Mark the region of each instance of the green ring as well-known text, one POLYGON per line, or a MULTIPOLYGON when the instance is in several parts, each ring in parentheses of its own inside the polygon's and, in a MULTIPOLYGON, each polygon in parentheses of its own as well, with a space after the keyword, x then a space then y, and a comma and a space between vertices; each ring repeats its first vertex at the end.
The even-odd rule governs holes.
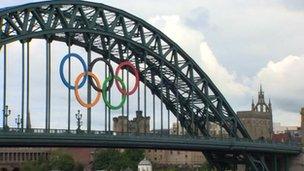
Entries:
MULTIPOLYGON (((123 95, 122 96, 120 104, 117 106, 113 106, 107 99, 107 91, 104 91, 102 94, 104 102, 105 102, 106 106, 107 106, 111 109, 116 110, 120 109, 124 104, 126 100, 126 95, 121 94, 123 95)), ((106 90, 107 84, 111 79, 112 81, 112 76, 110 76, 106 78, 103 84, 102 90, 106 90)), ((122 86, 123 89, 126 89, 126 87, 122 79, 115 75, 114 74, 114 79, 118 80, 122 86)))

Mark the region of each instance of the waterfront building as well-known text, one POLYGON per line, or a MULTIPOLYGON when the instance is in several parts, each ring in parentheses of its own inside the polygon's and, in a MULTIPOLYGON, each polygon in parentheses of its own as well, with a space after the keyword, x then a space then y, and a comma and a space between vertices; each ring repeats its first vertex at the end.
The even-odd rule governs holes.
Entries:
POLYGON ((268 105, 265 101, 264 94, 264 92, 261 85, 259 93, 258 94, 258 99, 256 105, 253 99, 252 101, 251 108, 251 110, 247 111, 241 111, 237 112, 237 114, 243 124, 248 132, 252 139, 266 139, 270 140, 272 138, 273 132, 273 124, 272 109, 272 105, 270 99, 269 100, 268 105))

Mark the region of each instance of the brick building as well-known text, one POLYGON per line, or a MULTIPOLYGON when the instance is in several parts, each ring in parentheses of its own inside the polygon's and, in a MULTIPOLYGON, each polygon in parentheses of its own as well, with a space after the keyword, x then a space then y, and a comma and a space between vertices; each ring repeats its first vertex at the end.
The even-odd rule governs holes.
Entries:
POLYGON ((3 171, 19 171, 21 166, 23 162, 28 161, 33 161, 43 158, 47 159, 51 152, 51 149, 49 148, 0 148, 0 170, 3 171))
MULTIPOLYGON (((160 167, 165 166, 169 166, 190 167, 198 167, 206 161, 202 153, 203 152, 183 151, 169 150, 147 149, 145 152, 146 157, 155 165, 160 167)), ((127 132, 127 127, 129 124, 129 132, 138 133, 150 132, 150 117, 146 117, 142 116, 142 111, 136 111, 136 117, 129 121, 126 116, 120 116, 113 118, 113 131, 118 132, 127 132)), ((180 135, 185 133, 185 131, 178 123, 173 123, 173 127, 169 130, 163 130, 163 132, 170 132, 170 134, 178 134, 180 135)))

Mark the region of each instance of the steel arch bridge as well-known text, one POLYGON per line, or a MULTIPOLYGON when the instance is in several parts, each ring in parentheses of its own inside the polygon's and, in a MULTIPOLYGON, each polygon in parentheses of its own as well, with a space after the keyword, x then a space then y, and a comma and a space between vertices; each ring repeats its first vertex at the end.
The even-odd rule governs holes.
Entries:
MULTIPOLYGON (((30 81, 25 79, 25 73, 22 73, 22 101, 21 128, 12 129, 6 129, 5 117, 3 117, 3 128, 0 134, 0 146, 26 146, 89 147, 153 148, 202 151, 209 162, 219 170, 234 168, 236 164, 245 164, 249 170, 277 170, 277 156, 289 157, 301 153, 300 147, 283 144, 276 144, 253 141, 237 116, 222 94, 207 75, 189 55, 163 33, 140 18, 121 10, 102 4, 83 1, 60 0, 35 3, 0 9, 0 47, 4 54, 4 65, 7 59, 6 51, 7 45, 14 42, 20 42, 22 46, 22 71, 24 71, 25 60, 29 60, 29 55, 24 54, 26 44, 29 51, 30 42, 34 39, 41 39, 46 40, 46 90, 45 129, 29 129, 29 123, 24 124, 28 114, 25 110, 24 103, 29 100, 25 98, 25 83, 30 81), (109 123, 109 129, 104 131, 97 131, 91 130, 91 108, 87 109, 87 130, 81 133, 70 129, 70 115, 69 117, 68 130, 52 129, 50 125, 51 105, 51 62, 50 44, 54 41, 64 42, 70 50, 72 44, 86 49, 88 64, 92 61, 92 52, 102 55, 107 60, 120 64, 126 60, 131 61, 139 72, 140 81, 151 91, 153 97, 157 96, 166 107, 177 119, 188 135, 167 135, 144 132, 143 134, 127 133, 112 133, 109 123), (210 132, 210 124, 216 124, 227 134, 228 138, 216 138, 210 132)), ((5 115, 6 97, 6 64, 3 73, 4 84, 3 115, 5 115)), ((87 101, 91 102, 91 89, 89 85, 87 89, 88 97, 87 101)))

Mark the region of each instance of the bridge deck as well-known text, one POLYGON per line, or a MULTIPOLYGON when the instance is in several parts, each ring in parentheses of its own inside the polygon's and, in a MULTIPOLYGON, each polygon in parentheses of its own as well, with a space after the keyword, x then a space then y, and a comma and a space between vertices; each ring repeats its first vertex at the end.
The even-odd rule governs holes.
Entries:
POLYGON ((236 151, 250 152, 251 151, 265 153, 298 154, 302 151, 301 147, 297 144, 288 143, 288 144, 259 141, 255 141, 242 139, 224 138, 191 137, 186 135, 161 135, 148 133, 144 134, 128 133, 121 133, 97 131, 92 131, 89 133, 83 132, 78 132, 75 130, 68 132, 68 130, 55 130, 33 129, 30 131, 23 131, 16 129, 12 129, 8 130, 0 130, 0 146, 3 147, 75 147, 98 147, 127 148, 165 149, 178 150, 209 151, 207 150, 236 151))

